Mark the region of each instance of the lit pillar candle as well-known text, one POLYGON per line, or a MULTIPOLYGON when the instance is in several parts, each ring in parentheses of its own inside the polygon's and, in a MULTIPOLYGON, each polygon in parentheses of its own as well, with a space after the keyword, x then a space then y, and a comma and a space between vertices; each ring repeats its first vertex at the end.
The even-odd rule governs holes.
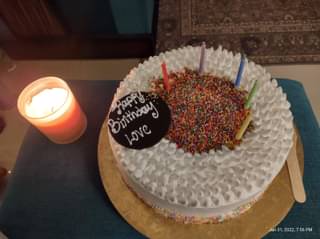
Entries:
POLYGON ((18 99, 18 107, 20 114, 36 127, 53 142, 61 144, 71 143, 79 138, 85 131, 87 124, 87 120, 78 103, 67 84, 62 80, 56 77, 45 77, 37 80, 28 85, 21 93, 18 99))

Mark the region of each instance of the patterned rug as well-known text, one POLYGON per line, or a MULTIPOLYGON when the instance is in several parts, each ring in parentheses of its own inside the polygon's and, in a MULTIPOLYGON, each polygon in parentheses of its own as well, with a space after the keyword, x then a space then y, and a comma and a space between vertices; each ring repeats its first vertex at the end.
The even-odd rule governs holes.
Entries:
POLYGON ((252 61, 262 64, 318 63, 320 62, 320 0, 160 0, 159 7, 157 42, 157 53, 186 45, 196 45, 203 41, 207 42, 207 46, 212 46, 216 47, 220 45, 235 52, 244 51, 252 61))

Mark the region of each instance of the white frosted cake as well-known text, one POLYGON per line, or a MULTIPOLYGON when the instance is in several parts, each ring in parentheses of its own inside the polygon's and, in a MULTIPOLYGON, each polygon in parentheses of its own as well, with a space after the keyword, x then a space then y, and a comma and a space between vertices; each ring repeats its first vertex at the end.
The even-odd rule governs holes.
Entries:
MULTIPOLYGON (((118 168, 124 180, 130 189, 146 203, 167 217, 186 223, 216 223, 239 215, 248 209, 264 192, 278 173, 284 164, 292 145, 293 131, 293 118, 289 109, 290 105, 286 98, 286 95, 271 76, 264 68, 252 62, 246 61, 240 87, 245 92, 249 92, 253 84, 257 80, 259 87, 254 98, 250 109, 252 116, 252 128, 246 132, 239 143, 232 148, 222 144, 219 149, 215 148, 198 151, 189 151, 174 142, 167 137, 162 138, 160 142, 151 147, 139 150, 127 148, 116 142, 109 133, 110 142, 118 168)), ((169 72, 184 72, 186 67, 191 70, 198 70, 201 48, 189 46, 163 53, 158 56, 152 57, 132 70, 121 83, 114 97, 111 109, 115 107, 117 100, 131 92, 144 91, 154 91, 154 81, 162 78, 161 63, 165 61, 169 72)), ((238 70, 240 61, 240 54, 234 54, 221 48, 215 49, 209 47, 206 51, 206 58, 204 66, 204 74, 224 78, 234 83, 238 70)), ((194 134, 204 134, 199 131, 194 134)))

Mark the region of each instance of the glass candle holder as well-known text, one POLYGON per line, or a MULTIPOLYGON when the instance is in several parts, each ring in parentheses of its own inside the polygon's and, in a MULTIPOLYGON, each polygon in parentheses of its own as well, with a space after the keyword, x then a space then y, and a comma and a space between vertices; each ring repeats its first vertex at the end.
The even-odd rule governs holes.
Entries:
POLYGON ((31 83, 23 89, 18 98, 17 106, 20 113, 24 118, 37 128, 54 143, 61 144, 67 144, 76 141, 85 132, 87 125, 87 119, 69 87, 66 82, 59 78, 55 77, 43 77, 31 83))

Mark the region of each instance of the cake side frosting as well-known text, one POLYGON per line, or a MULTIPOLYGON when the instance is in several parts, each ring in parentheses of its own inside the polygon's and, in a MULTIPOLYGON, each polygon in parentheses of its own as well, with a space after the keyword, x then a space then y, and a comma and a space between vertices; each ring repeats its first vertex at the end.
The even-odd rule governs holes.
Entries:
MULTIPOLYGON (((207 153, 197 154, 186 153, 181 149, 177 149, 175 144, 163 139, 153 147, 137 151, 123 147, 110 138, 114 154, 125 175, 138 187, 144 190, 155 198, 160 199, 167 202, 167 206, 200 209, 226 207, 241 203, 253 198, 264 190, 278 173, 285 161, 292 144, 293 127, 290 106, 282 90, 266 71, 262 67, 251 62, 247 62, 241 85, 248 92, 254 81, 258 80, 260 86, 252 106, 252 113, 255 126, 254 130, 246 134, 241 145, 237 146, 233 151, 223 146, 221 150, 216 152, 212 150, 207 153)), ((182 71, 184 67, 197 70, 200 53, 200 47, 186 47, 161 54, 156 57, 152 57, 147 61, 131 71, 120 85, 114 98, 113 103, 118 99, 127 94, 134 91, 150 91, 150 83, 152 79, 161 77, 160 63, 166 61, 169 71, 182 71)), ((203 71, 213 75, 235 79, 241 55, 234 55, 226 50, 209 48, 206 53, 206 63, 203 71)))
POLYGON ((250 209, 253 204, 261 198, 265 190, 266 189, 262 189, 260 193, 243 201, 239 201, 238 203, 225 207, 209 208, 194 208, 171 204, 167 200, 158 198, 151 194, 130 178, 123 169, 119 162, 117 165, 123 180, 127 185, 130 190, 139 198, 145 203, 151 207, 158 213, 166 217, 174 220, 178 222, 187 224, 190 223, 196 224, 211 223, 219 223, 232 218, 236 217, 250 209))

